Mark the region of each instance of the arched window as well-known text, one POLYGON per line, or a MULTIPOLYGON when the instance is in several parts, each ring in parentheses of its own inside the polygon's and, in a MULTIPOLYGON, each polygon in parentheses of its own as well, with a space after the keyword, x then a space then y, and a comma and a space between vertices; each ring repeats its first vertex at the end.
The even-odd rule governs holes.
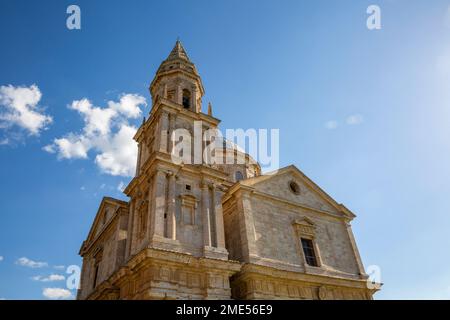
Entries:
POLYGON ((182 103, 184 108, 188 109, 190 108, 191 100, 191 94, 189 90, 185 89, 183 89, 182 94, 182 103))
POLYGON ((235 174, 235 178, 236 182, 240 181, 244 179, 243 175, 240 171, 236 171, 235 174))

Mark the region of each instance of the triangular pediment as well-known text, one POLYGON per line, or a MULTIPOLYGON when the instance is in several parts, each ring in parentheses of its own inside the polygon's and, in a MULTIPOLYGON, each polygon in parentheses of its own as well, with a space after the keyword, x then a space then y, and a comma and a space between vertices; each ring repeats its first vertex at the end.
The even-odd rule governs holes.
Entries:
POLYGON ((293 222, 293 225, 296 230, 299 234, 309 235, 310 236, 314 236, 315 232, 315 224, 310 219, 306 217, 303 217, 299 219, 295 219, 293 222))
POLYGON ((313 221, 306 217, 302 217, 301 219, 295 219, 293 223, 293 224, 297 225, 301 225, 309 227, 314 227, 315 225, 313 221))
POLYGON ((297 204, 321 211, 328 212, 332 214, 344 216, 351 219, 356 216, 343 205, 338 203, 296 167, 292 165, 267 174, 242 181, 239 184, 250 187, 256 191, 297 204))
POLYGON ((127 203, 121 200, 116 199, 108 197, 104 197, 97 211, 95 218, 91 227, 85 244, 88 244, 95 240, 100 233, 108 223, 115 215, 118 209, 122 207, 126 207, 127 203))

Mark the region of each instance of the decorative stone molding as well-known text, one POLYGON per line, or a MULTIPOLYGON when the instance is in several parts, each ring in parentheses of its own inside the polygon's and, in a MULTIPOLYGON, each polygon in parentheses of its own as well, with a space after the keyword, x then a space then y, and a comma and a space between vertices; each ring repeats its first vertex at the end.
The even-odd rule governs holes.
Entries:
POLYGON ((318 293, 318 298, 321 300, 326 300, 328 296, 328 292, 325 286, 321 286, 320 288, 319 286, 318 293))
POLYGON ((195 214, 197 207, 198 201, 194 195, 190 194, 183 194, 179 196, 181 200, 181 223, 191 225, 195 225, 196 223, 195 214))
POLYGON ((236 299, 317 299, 325 300, 340 299, 361 299, 359 300, 371 299, 372 292, 360 281, 351 283, 342 279, 338 283, 331 278, 316 279, 312 278, 299 278, 296 273, 279 271, 275 273, 272 272, 273 269, 254 265, 245 265, 237 275, 232 280, 231 286, 233 290, 232 297, 236 299))
POLYGON ((306 236, 310 238, 314 238, 315 236, 315 225, 311 220, 306 217, 301 218, 303 219, 296 219, 293 221, 293 225, 296 231, 298 236, 306 236))
POLYGON ((197 208, 197 205, 199 201, 196 197, 191 194, 183 194, 178 197, 181 199, 181 205, 184 206, 192 206, 194 209, 197 208))

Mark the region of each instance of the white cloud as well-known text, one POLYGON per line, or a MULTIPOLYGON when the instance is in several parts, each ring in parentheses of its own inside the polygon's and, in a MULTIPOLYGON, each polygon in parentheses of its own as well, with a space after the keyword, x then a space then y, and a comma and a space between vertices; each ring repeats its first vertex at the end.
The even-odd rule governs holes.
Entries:
MULTIPOLYGON (((52 117, 43 113, 38 104, 42 97, 42 93, 36 85, 31 85, 30 87, 26 87, 7 85, 9 86, 0 86, 0 128, 7 129, 13 126, 17 126, 25 130, 31 135, 37 135, 49 125, 52 121, 52 117)), ((3 140, 4 143, 7 140, 3 140)))
POLYGON ((133 94, 125 94, 120 97, 119 102, 110 101, 107 103, 108 107, 104 108, 94 106, 87 98, 75 101, 68 108, 79 112, 83 118, 84 122, 84 126, 81 133, 69 133, 62 138, 54 139, 53 143, 42 148, 49 153, 57 153, 58 159, 86 159, 90 151, 96 153, 95 158, 95 162, 102 172, 112 175, 119 176, 132 176, 134 173, 137 155, 137 146, 132 138, 136 132, 137 128, 129 124, 128 120, 136 118, 140 116, 142 111, 140 107, 146 105, 145 97, 133 94))
POLYGON ((46 298, 53 299, 67 299, 72 297, 72 295, 70 291, 66 289, 60 288, 44 288, 43 290, 43 294, 46 298))
POLYGON ((121 180, 118 186, 117 185, 117 190, 121 192, 123 192, 125 188, 125 185, 121 180))
POLYGON ((46 277, 40 275, 32 277, 32 280, 36 281, 47 282, 60 281, 65 280, 65 276, 57 274, 52 274, 46 277))
POLYGON ((347 117, 346 122, 349 125, 356 125, 361 124, 364 120, 363 116, 359 114, 355 114, 347 117))
POLYGON ((128 94, 122 96, 119 103, 111 101, 107 102, 110 109, 115 110, 123 114, 129 118, 138 118, 142 112, 138 105, 146 105, 146 101, 144 97, 134 94, 128 94))
POLYGON ((4 260, 4 257, 2 256, 0 256, 0 262, 4 260))
POLYGON ((66 159, 79 158, 86 159, 90 144, 89 140, 82 136, 80 137, 70 133, 67 137, 64 138, 54 139, 54 143, 51 145, 44 146, 43 150, 44 150, 50 153, 55 153, 58 149, 58 159, 66 159))
POLYGON ((42 262, 34 261, 25 257, 21 257, 23 258, 19 258, 16 262, 16 264, 27 267, 34 268, 38 268, 47 267, 48 265, 48 263, 46 262, 42 262))
POLYGON ((91 102, 87 98, 77 101, 73 101, 71 105, 69 105, 69 109, 76 110, 82 115, 84 120, 85 124, 84 130, 87 135, 99 134, 103 135, 109 133, 110 128, 112 119, 117 115, 116 110, 109 108, 101 108, 93 106, 91 102))
POLYGON ((330 129, 328 130, 333 130, 337 128, 338 126, 338 122, 334 120, 330 120, 325 123, 325 128, 330 129))
POLYGON ((100 167, 103 172, 116 176, 131 176, 134 174, 137 156, 137 145, 133 138, 137 130, 136 127, 123 124, 115 135, 111 136, 109 140, 104 140, 99 142, 98 146, 101 151, 101 153, 96 156, 95 160, 96 164, 100 167))

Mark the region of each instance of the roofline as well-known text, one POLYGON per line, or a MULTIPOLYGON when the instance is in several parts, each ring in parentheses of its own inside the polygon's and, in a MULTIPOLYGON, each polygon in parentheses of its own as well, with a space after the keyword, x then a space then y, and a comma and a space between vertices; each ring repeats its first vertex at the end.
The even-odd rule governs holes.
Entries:
MULTIPOLYGON (((79 253, 81 253, 85 244, 86 241, 89 240, 93 232, 93 229, 99 219, 99 213, 102 209, 105 204, 108 203, 117 204, 121 207, 124 208, 128 207, 128 202, 110 197, 104 196, 101 201, 94 218, 93 223, 92 223, 85 241, 84 240, 82 244, 79 253)), ((113 213, 116 214, 117 210, 113 213)))
POLYGON ((350 210, 341 203, 339 203, 335 200, 319 186, 294 165, 290 165, 280 169, 269 172, 263 175, 243 180, 237 183, 230 188, 227 193, 228 194, 234 193, 236 188, 240 186, 245 186, 253 189, 253 185, 268 179, 275 175, 279 175, 291 170, 295 172, 301 176, 305 180, 308 185, 316 191, 337 210, 347 216, 351 220, 357 216, 350 210))

